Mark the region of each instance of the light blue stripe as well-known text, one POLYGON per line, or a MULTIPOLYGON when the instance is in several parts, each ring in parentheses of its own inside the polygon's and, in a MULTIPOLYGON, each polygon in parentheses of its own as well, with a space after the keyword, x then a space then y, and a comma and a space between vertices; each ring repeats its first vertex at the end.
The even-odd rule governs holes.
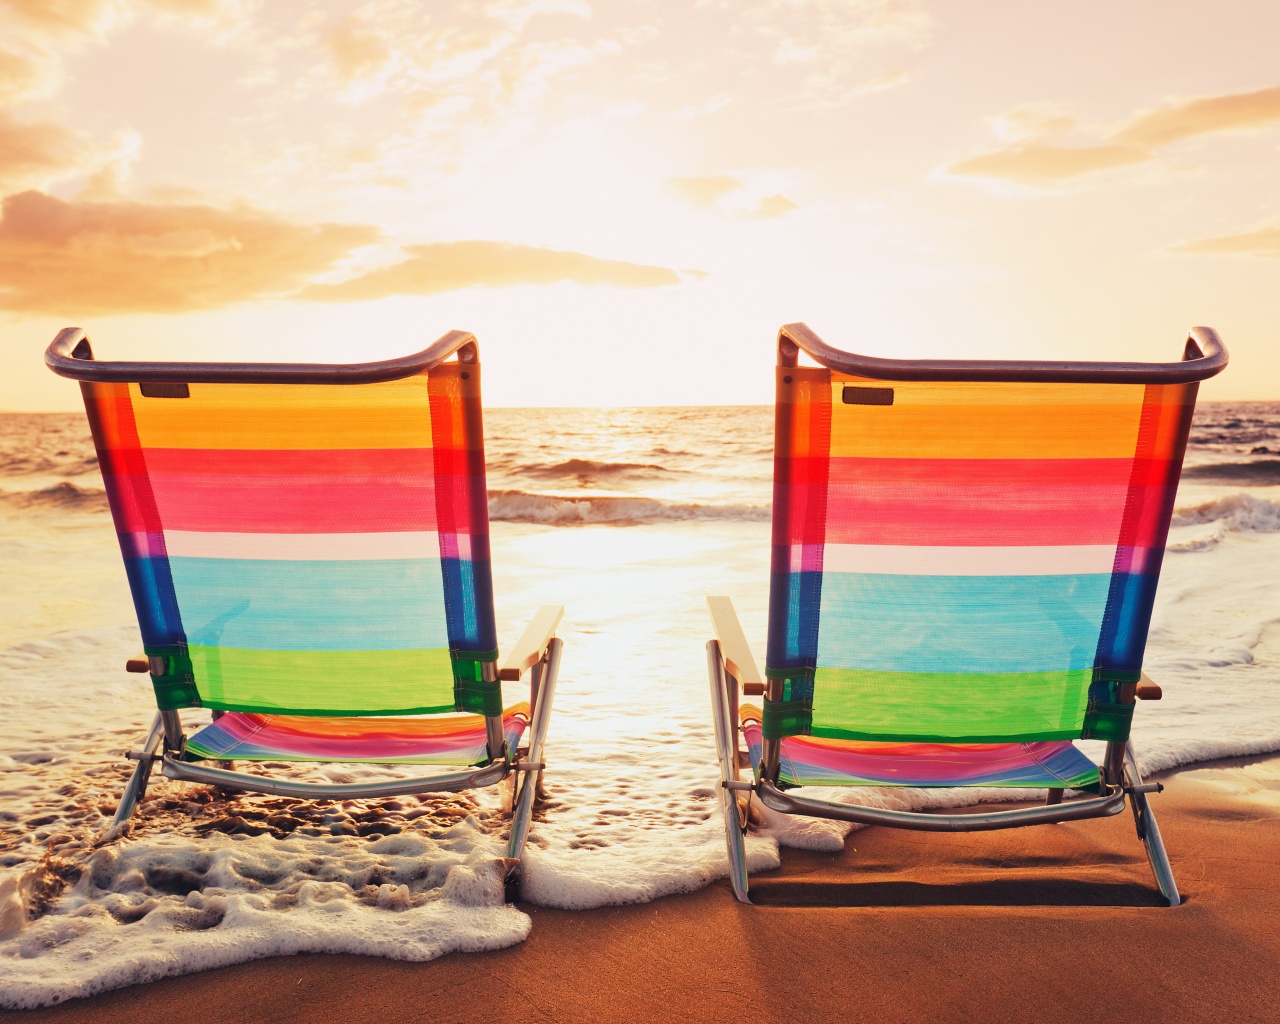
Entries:
POLYGON ((170 566, 187 640, 193 644, 275 650, 371 650, 448 647, 442 572, 439 559, 356 560, 338 561, 227 559, 170 557, 170 566))
POLYGON ((818 666, 912 672, 1037 672, 1082 669, 1094 666, 1111 574, 1031 576, 939 576, 827 573, 823 577, 818 654, 818 666))

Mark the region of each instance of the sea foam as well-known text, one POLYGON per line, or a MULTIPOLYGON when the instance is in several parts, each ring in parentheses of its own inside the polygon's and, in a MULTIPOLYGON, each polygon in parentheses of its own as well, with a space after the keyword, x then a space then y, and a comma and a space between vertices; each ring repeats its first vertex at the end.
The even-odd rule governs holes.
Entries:
POLYGON ((0 1006, 13 1009, 42 1006, 123 986, 264 957, 306 952, 355 953, 404 960, 429 960, 449 952, 499 949, 525 939, 531 927, 529 916, 503 902, 503 862, 470 824, 463 823, 439 842, 408 836, 390 837, 362 844, 217 835, 197 844, 174 837, 153 837, 97 850, 76 887, 49 913, 22 927, 0 944, 0 1006))

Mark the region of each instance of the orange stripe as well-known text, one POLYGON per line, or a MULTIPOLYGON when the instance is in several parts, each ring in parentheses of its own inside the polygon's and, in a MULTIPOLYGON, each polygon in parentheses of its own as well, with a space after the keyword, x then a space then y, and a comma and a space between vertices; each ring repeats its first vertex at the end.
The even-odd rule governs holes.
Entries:
POLYGON ((341 385, 191 384, 189 399, 146 398, 135 383, 128 386, 143 448, 250 449, 347 449, 432 448, 427 374, 376 384, 341 385))
POLYGON ((893 406, 844 405, 840 394, 848 378, 833 374, 831 456, 873 458, 1086 459, 1133 458, 1146 389, 1140 385, 895 382, 893 406))
MULTIPOLYGON (((335 718, 277 715, 271 714, 269 718, 273 729, 302 736, 337 737, 354 739, 387 735, 428 739, 464 735, 484 727, 484 718, 478 715, 464 715, 452 717, 394 718, 361 717, 335 718)), ((506 708, 503 713, 504 720, 512 716, 530 717, 530 706, 526 701, 506 708)))

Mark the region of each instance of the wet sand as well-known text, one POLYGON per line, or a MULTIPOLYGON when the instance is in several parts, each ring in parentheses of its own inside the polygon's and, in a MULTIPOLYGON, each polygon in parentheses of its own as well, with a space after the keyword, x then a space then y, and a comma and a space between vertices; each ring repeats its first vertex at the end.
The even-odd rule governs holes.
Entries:
POLYGON ((1280 1012, 1280 759, 1192 770, 1163 780, 1167 790, 1154 801, 1185 904, 1167 909, 1155 889, 1128 811, 1116 818, 1002 832, 950 835, 867 829, 853 834, 839 856, 783 850, 783 869, 753 877, 754 908, 735 903, 726 883, 648 904, 575 913, 525 905, 535 924, 529 941, 511 949, 411 963, 347 956, 306 955, 265 960, 139 986, 38 1011, 0 1013, 0 1022, 273 1021, 726 1021, 929 1020, 944 1021, 1277 1021, 1280 1012))

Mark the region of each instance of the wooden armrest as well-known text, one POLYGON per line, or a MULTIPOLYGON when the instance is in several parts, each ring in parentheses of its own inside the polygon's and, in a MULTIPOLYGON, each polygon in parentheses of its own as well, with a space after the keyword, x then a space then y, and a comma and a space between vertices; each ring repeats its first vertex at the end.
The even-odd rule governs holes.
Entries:
POLYGON ((520 679, 523 673, 541 659, 563 615, 563 606, 541 606, 523 634, 508 654, 499 671, 499 680, 515 681, 520 679))
POLYGON ((759 695, 764 693, 764 681, 757 667, 731 601, 728 597, 707 597, 707 603, 711 614, 713 626, 727 670, 732 675, 742 684, 744 694, 759 695))
POLYGON ((1135 689, 1135 697, 1139 700, 1160 700, 1162 697, 1162 688, 1143 673, 1140 681, 1135 689))
POLYGON ((150 665, 148 657, 145 654, 126 661, 125 670, 130 673, 145 673, 150 671, 150 665))

